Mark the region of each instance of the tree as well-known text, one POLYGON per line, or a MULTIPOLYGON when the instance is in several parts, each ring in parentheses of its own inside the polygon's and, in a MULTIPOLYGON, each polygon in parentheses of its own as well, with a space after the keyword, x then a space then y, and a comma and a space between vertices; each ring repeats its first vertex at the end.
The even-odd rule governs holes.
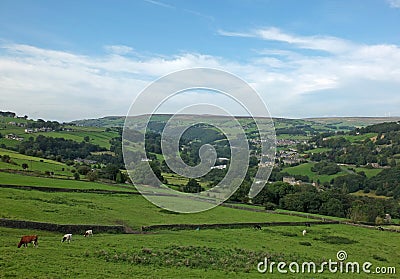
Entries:
POLYGON ((25 170, 28 168, 28 164, 26 163, 22 163, 21 167, 25 170))
POLYGON ((10 163, 11 161, 11 159, 9 155, 3 155, 1 158, 2 161, 6 163, 10 163))
POLYGON ((191 193, 198 193, 205 190, 204 189, 204 188, 200 186, 196 179, 191 178, 186 185, 182 187, 182 191, 184 192, 191 193))
POLYGON ((90 137, 89 136, 85 136, 84 139, 85 142, 89 142, 90 141, 90 137))
POLYGON ((85 175, 89 173, 91 171, 91 167, 86 165, 82 165, 77 168, 77 172, 81 175, 85 175))
POLYGON ((97 180, 98 177, 97 172, 98 171, 91 171, 87 173, 86 176, 87 177, 89 181, 93 181, 97 180))
POLYGON ((74 175, 74 179, 76 180, 80 180, 80 176, 79 173, 75 172, 74 175))
POLYGON ((125 183, 127 179, 127 177, 124 173, 120 172, 118 172, 116 178, 116 182, 119 183, 125 183))

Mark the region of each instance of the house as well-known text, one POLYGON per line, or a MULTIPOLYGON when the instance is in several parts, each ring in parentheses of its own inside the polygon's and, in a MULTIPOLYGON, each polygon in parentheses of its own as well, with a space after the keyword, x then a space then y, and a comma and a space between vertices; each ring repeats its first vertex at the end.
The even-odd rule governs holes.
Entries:
POLYGON ((14 134, 8 134, 4 137, 7 139, 15 140, 19 141, 23 141, 25 139, 22 137, 20 137, 14 134))
POLYGON ((211 167, 211 169, 218 169, 223 170, 221 169, 226 169, 227 165, 219 165, 211 167))
POLYGON ((79 163, 92 164, 96 164, 97 162, 98 161, 85 159, 77 158, 73 160, 75 161, 73 162, 79 163))
POLYGON ((301 180, 297 180, 293 177, 283 177, 282 181, 291 185, 299 185, 303 182, 301 180))

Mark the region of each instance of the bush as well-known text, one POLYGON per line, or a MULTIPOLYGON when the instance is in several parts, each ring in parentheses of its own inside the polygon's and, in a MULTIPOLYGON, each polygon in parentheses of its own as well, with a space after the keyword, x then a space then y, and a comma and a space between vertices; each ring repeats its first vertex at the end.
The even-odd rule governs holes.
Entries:
POLYGON ((277 206, 276 204, 271 202, 268 202, 264 204, 265 209, 268 210, 274 210, 278 207, 277 206))
POLYGON ((92 182, 97 180, 98 176, 96 171, 91 171, 87 173, 86 176, 89 181, 93 181, 92 182))
POLYGON ((86 165, 82 165, 78 167, 77 170, 80 175, 84 175, 88 174, 91 170, 91 167, 86 165))
POLYGON ((379 225, 383 224, 384 220, 382 217, 378 216, 375 218, 375 224, 379 225))
POLYGON ((309 242, 299 242, 300 245, 307 246, 311 246, 311 243, 309 242))

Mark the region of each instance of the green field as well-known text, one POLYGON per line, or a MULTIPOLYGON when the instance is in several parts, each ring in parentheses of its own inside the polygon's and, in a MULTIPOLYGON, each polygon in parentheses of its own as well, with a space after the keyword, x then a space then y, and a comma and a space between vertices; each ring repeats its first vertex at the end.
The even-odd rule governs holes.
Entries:
POLYGON ((31 134, 36 136, 41 134, 41 135, 49 137, 54 137, 54 138, 58 137, 66 139, 70 139, 78 142, 82 142, 87 135, 90 139, 89 143, 95 144, 108 149, 110 148, 110 139, 118 136, 118 132, 105 132, 103 128, 99 128, 87 127, 78 127, 73 129, 75 131, 65 131, 55 132, 39 133, 31 134))
MULTIPOLYGON (((187 184, 189 180, 189 178, 181 176, 176 174, 168 173, 162 173, 163 176, 166 180, 167 178, 168 185, 179 186, 183 186, 187 184)), ((209 188, 207 182, 198 181, 200 185, 206 189, 207 188, 209 188)))
POLYGON ((357 196, 362 196, 375 198, 384 199, 389 199, 389 197, 385 196, 379 196, 374 193, 376 192, 372 190, 371 192, 367 193, 365 193, 361 190, 358 191, 354 193, 351 194, 357 196))
POLYGON ((342 137, 346 139, 347 140, 352 143, 359 142, 363 142, 364 140, 373 138, 377 136, 379 134, 375 133, 365 133, 367 134, 353 135, 341 135, 330 137, 333 138, 342 137))
MULTIPOLYGON (((0 132, 3 136, 9 134, 14 134, 27 139, 30 137, 37 137, 38 135, 42 135, 48 137, 61 138, 70 139, 78 142, 82 142, 87 135, 90 139, 89 143, 96 144, 107 149, 111 146, 109 140, 119 135, 116 131, 112 131, 106 132, 104 128, 90 127, 70 126, 66 127, 72 129, 72 131, 43 132, 33 133, 29 134, 25 133, 25 127, 20 127, 8 124, 10 122, 19 122, 26 123, 27 121, 23 119, 17 119, 6 117, 0 117, 0 132)), ((0 138, 0 145, 4 144, 8 147, 16 147, 19 142, 15 140, 0 138)))
POLYGON ((73 180, 72 178, 68 179, 60 179, 41 177, 26 175, 3 172, 0 172, 0 184, 18 185, 27 186, 40 186, 57 188, 80 189, 110 190, 131 191, 137 192, 134 186, 126 184, 109 184, 96 182, 82 181, 73 180))
POLYGON ((59 243, 63 234, 29 230, 0 228, 0 233, 2 244, 0 248, 0 277, 35 278, 398 278, 392 274, 379 275, 329 273, 326 268, 323 274, 306 273, 302 274, 279 274, 275 268, 274 273, 259 274, 256 265, 267 256, 273 261, 298 262, 312 261, 318 263, 329 260, 336 261, 336 255, 339 250, 347 251, 348 261, 364 263, 366 261, 372 262, 372 268, 393 266, 398 269, 400 264, 399 239, 395 233, 385 232, 343 225, 322 225, 309 228, 305 237, 301 235, 302 227, 271 227, 258 231, 251 229, 231 229, 188 231, 165 231, 153 234, 141 235, 123 235, 95 234, 90 238, 85 238, 81 235, 74 235, 71 244, 59 243), (28 234, 39 234, 39 248, 16 248, 19 237, 28 234))
POLYGON ((309 154, 313 153, 321 153, 326 152, 331 150, 331 148, 314 148, 316 149, 311 149, 304 152, 309 154))
POLYGON ((63 163, 51 160, 20 154, 16 152, 4 149, 0 149, 0 156, 6 155, 10 156, 12 163, 0 162, 0 169, 24 170, 23 169, 21 164, 26 163, 28 167, 27 171, 38 171, 43 173, 47 171, 52 172, 56 175, 67 176, 73 177, 71 171, 73 168, 63 163))
MULTIPOLYGON (((268 256, 271 261, 299 262, 312 261, 319 263, 328 259, 336 260, 336 253, 340 250, 346 250, 351 261, 370 262, 375 266, 400 267, 399 237, 394 233, 342 225, 331 225, 313 225, 307 229, 307 234, 302 237, 303 226, 265 227, 260 231, 252 228, 234 229, 211 229, 172 231, 165 230, 144 234, 96 234, 90 238, 85 238, 81 235, 74 235, 71 244, 59 243, 63 234, 36 230, 0 228, 1 245, 0 250, 0 278, 16 277, 23 278, 221 278, 310 278, 314 274, 276 274, 259 274, 256 268, 258 263, 268 256), (39 248, 16 248, 19 237, 28 234, 39 234, 39 248), (22 263, 34 263, 24 264, 25 268, 20 268, 22 263)), ((142 226, 160 224, 199 224, 244 222, 315 221, 304 217, 293 216, 220 207, 196 214, 179 214, 160 209, 149 202, 140 195, 82 193, 70 192, 64 193, 4 188, 0 188, 0 218, 58 223, 63 224, 101 224, 106 225, 123 224, 137 230, 142 226)), ((0 181, 5 184, 34 185, 69 188, 122 189, 126 187, 78 181, 33 177, 0 172, 0 181)), ((326 271, 321 278, 337 278, 337 274, 331 274, 326 271)), ((383 276, 373 276, 373 278, 396 278, 394 274, 383 276)), ((354 274, 340 274, 345 278, 354 278, 354 274)), ((261 208, 250 205, 246 207, 261 208)), ((364 275, 360 278, 370 278, 364 275)))
POLYGON ((0 188, 0 202, 2 209, 0 218, 4 218, 68 224, 99 224, 110 225, 122 222, 130 227, 137 229, 144 225, 149 225, 170 223, 222 223, 245 222, 301 221, 308 220, 305 218, 298 217, 247 211, 222 207, 218 207, 205 212, 193 214, 171 214, 168 212, 160 209, 149 202, 140 195, 114 194, 72 193, 52 193, 14 189, 8 189, 0 188))
POLYGON ((284 168, 283 171, 288 173, 292 175, 306 175, 313 181, 317 181, 318 179, 321 183, 325 182, 329 182, 334 178, 343 175, 347 174, 348 172, 344 170, 336 174, 332 175, 319 175, 315 172, 311 172, 311 167, 315 164, 313 163, 305 163, 297 166, 284 168))
POLYGON ((383 170, 384 169, 374 169, 359 167, 354 168, 356 171, 357 172, 363 171, 366 175, 369 178, 375 176, 383 170))

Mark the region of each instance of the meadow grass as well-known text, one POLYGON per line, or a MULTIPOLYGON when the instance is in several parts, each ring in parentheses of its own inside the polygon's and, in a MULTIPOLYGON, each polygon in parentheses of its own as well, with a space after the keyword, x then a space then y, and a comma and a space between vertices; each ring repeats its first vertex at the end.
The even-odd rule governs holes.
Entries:
POLYGON ((353 135, 341 135, 333 136, 330 138, 335 138, 342 137, 346 139, 347 140, 352 143, 359 142, 363 142, 364 140, 373 138, 377 136, 379 134, 375 133, 365 133, 367 134, 353 135))
POLYGON ((0 148, 0 155, 7 155, 11 157, 13 159, 17 159, 31 161, 41 162, 58 165, 62 166, 66 166, 65 164, 57 161, 47 159, 21 154, 17 152, 5 149, 0 148))
POLYGON ((67 224, 95 224, 110 225, 122 223, 138 230, 142 225, 169 224, 192 223, 220 223, 253 222, 298 221, 305 221, 308 219, 300 217, 272 214, 261 212, 254 212, 224 207, 218 207, 204 212, 191 214, 171 214, 155 206, 140 195, 114 194, 77 193, 73 192, 63 193, 55 192, 53 193, 0 188, 1 218, 5 218, 67 224))
POLYGON ((371 262, 374 266, 393 266, 398 268, 400 264, 399 239, 396 233, 385 232, 343 225, 321 225, 308 228, 305 236, 301 236, 302 226, 285 227, 265 227, 261 230, 247 229, 230 229, 178 231, 166 231, 142 235, 125 235, 97 234, 87 239, 80 235, 74 235, 70 244, 60 242, 62 234, 35 230, 0 228, 1 243, 0 252, 0 277, 35 278, 267 278, 397 278, 396 275, 360 274, 331 274, 327 270, 322 274, 279 274, 275 268, 274 273, 261 274, 257 272, 257 264, 267 255, 274 261, 296 262, 313 261, 318 264, 329 259, 336 261, 336 254, 340 249, 348 253, 348 261, 371 262), (28 234, 39 234, 39 248, 16 248, 19 237, 28 234))
POLYGON ((10 156, 12 163, 0 162, 0 169, 23 170, 22 165, 25 162, 28 166, 28 171, 39 171, 43 173, 47 171, 52 172, 57 175, 68 176, 72 177, 72 172, 70 171, 74 168, 63 163, 51 160, 20 154, 16 152, 3 149, 0 149, 0 155, 6 155, 10 156))
POLYGON ((305 153, 321 153, 326 152, 332 150, 331 148, 316 148, 312 149, 305 151, 305 153))
POLYGON ((361 167, 358 167, 354 168, 356 171, 357 172, 363 171, 366 175, 367 178, 371 178, 371 177, 375 176, 380 173, 383 169, 373 169, 361 167))
POLYGON ((81 189, 112 190, 128 191, 132 191, 136 192, 136 188, 132 185, 126 184, 108 184, 104 183, 75 180, 71 178, 69 179, 61 179, 41 177, 11 173, 4 172, 0 172, 0 183, 3 184, 29 186, 40 186, 56 188, 81 189))
POLYGON ((48 137, 61 138, 73 140, 79 142, 84 141, 84 137, 87 136, 90 138, 89 143, 95 144, 108 149, 110 148, 110 139, 118 136, 118 133, 113 131, 105 132, 103 128, 99 128, 83 129, 86 127, 77 127, 72 131, 47 132, 39 133, 35 133, 31 135, 42 135, 48 137))
POLYGON ((372 190, 368 193, 364 193, 363 190, 359 190, 359 191, 352 193, 351 194, 355 196, 363 196, 375 198, 384 199, 390 199, 390 197, 384 196, 380 196, 376 195, 376 191, 372 190))
POLYGON ((348 173, 348 171, 341 169, 343 170, 337 173, 338 174, 330 175, 320 175, 315 172, 312 172, 311 169, 314 164, 315 163, 305 163, 297 166, 291 167, 286 167, 282 170, 292 175, 307 175, 310 179, 311 181, 315 181, 319 180, 321 183, 326 182, 330 182, 332 179, 342 175, 344 175, 348 173))

